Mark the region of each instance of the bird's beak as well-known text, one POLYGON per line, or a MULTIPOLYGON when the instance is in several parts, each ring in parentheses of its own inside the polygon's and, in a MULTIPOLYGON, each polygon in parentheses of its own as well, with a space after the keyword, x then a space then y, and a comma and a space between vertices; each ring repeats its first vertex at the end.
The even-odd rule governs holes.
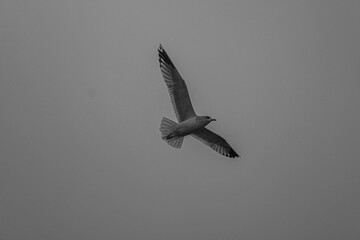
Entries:
POLYGON ((216 121, 216 119, 211 119, 211 121, 216 121))

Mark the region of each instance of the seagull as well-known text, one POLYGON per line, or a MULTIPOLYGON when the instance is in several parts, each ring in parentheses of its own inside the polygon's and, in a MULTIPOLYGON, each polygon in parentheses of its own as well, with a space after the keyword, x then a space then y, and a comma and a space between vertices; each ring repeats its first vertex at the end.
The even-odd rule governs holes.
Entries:
POLYGON ((233 158, 240 157, 228 143, 227 143, 225 139, 204 127, 211 122, 217 120, 207 116, 197 116, 193 108, 185 82, 180 75, 175 66, 160 43, 158 51, 159 60, 161 72, 168 89, 170 97, 175 113, 177 119, 179 123, 177 123, 165 117, 161 120, 160 130, 163 140, 167 142, 171 146, 175 148, 181 148, 184 136, 190 135, 199 140, 217 152, 227 157, 233 158))

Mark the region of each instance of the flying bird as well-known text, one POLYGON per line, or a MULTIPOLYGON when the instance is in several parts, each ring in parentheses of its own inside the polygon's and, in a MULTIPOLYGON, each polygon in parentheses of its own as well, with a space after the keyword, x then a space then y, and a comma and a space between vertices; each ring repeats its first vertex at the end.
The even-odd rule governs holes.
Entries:
POLYGON ((227 143, 225 139, 204 127, 211 122, 217 120, 207 116, 197 116, 193 108, 185 82, 182 78, 171 60, 161 44, 160 44, 158 52, 160 67, 163 77, 168 89, 170 97, 177 119, 179 123, 177 123, 165 117, 161 120, 160 130, 163 140, 167 142, 171 146, 175 148, 180 148, 185 135, 190 135, 199 140, 219 153, 227 157, 233 158, 240 157, 228 143, 227 143))

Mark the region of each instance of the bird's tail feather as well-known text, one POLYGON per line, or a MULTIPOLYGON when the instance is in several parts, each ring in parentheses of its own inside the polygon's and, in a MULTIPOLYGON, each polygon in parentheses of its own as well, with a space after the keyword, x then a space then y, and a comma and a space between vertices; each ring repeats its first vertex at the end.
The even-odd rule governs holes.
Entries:
POLYGON ((160 129, 162 137, 166 137, 167 136, 171 133, 172 133, 172 132, 177 124, 177 123, 165 117, 164 116, 161 122, 160 129))
POLYGON ((160 129, 162 137, 162 139, 166 141, 169 145, 175 148, 181 148, 181 147, 183 140, 184 137, 171 137, 169 136, 173 131, 177 123, 165 117, 164 116, 161 122, 160 129))
POLYGON ((165 141, 171 146, 175 148, 181 148, 184 137, 176 137, 166 140, 165 141))

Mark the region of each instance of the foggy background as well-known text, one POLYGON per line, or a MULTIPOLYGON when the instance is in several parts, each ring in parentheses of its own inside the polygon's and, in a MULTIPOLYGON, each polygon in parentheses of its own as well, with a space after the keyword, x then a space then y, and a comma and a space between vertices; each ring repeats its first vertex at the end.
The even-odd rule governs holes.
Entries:
POLYGON ((360 1, 286 1, 282 0, 260 1, 192 1, 38 0, 1 0, 0 6, 0 240, 31 239, 209 239, 360 239, 360 93, 360 1), (218 120, 208 127, 224 137, 242 157, 235 160, 223 157, 195 139, 187 136, 180 151, 172 148, 160 139, 159 125, 163 116, 176 120, 158 64, 157 50, 159 43, 163 45, 187 84, 195 110, 200 115, 208 115, 218 120))

